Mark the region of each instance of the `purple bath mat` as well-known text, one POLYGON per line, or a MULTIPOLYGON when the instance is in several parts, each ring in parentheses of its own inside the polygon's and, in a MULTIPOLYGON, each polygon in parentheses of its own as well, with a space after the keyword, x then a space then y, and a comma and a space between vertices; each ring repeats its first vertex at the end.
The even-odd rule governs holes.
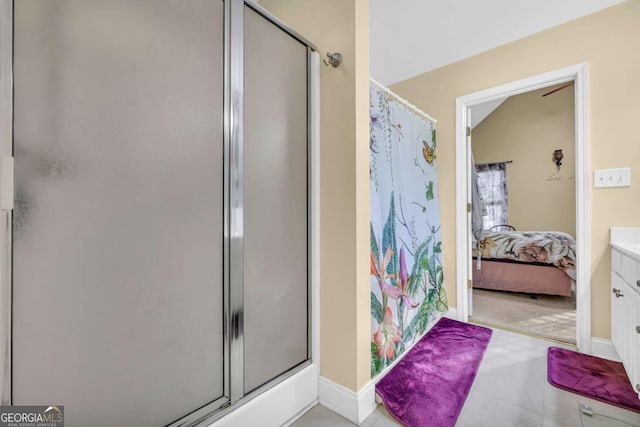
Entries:
POLYGON ((632 411, 640 413, 640 401, 627 376, 622 363, 608 360, 556 347, 549 347, 548 352, 548 382, 561 389, 632 411))
POLYGON ((388 412, 406 427, 447 427, 454 426, 473 382, 492 333, 490 329, 445 318, 441 318, 432 328, 376 385, 376 392, 381 397, 388 412))

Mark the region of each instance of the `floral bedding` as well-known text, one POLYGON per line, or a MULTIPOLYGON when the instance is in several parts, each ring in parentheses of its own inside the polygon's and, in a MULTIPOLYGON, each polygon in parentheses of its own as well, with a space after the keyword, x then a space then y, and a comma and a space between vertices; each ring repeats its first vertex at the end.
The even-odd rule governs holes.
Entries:
POLYGON ((569 234, 560 232, 516 231, 484 232, 483 239, 479 241, 473 255, 477 257, 479 252, 480 258, 501 259, 530 263, 538 263, 551 264, 564 271, 575 282, 576 273, 575 240, 569 234))

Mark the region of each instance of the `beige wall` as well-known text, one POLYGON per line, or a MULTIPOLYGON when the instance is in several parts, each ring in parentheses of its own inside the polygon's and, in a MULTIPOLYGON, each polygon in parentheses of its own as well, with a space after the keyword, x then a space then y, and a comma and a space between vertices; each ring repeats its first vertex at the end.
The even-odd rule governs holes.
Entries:
POLYGON ((640 139, 637 128, 640 113, 640 0, 628 0, 622 4, 534 35, 396 84, 391 88, 438 119, 439 177, 446 285, 451 301, 455 301, 455 166, 454 103, 456 97, 581 62, 589 63, 588 92, 589 106, 590 170, 604 168, 631 167, 631 188, 590 189, 592 297, 592 333, 595 337, 610 338, 610 252, 608 244, 610 226, 640 226, 640 139))
POLYGON ((476 163, 489 163, 513 160, 507 167, 507 179, 509 223, 519 230, 542 231, 562 231, 575 237, 575 166, 574 143, 574 87, 568 87, 545 97, 541 96, 559 85, 510 97, 472 131, 472 149, 476 163), (564 158, 559 172, 552 159, 555 149, 563 149, 564 158))
POLYGON ((369 0, 261 0, 260 4, 315 44, 323 57, 327 51, 342 53, 345 62, 338 68, 321 66, 321 216, 321 375, 355 391, 363 387, 370 379, 369 220, 369 100, 368 89, 369 67, 369 0))

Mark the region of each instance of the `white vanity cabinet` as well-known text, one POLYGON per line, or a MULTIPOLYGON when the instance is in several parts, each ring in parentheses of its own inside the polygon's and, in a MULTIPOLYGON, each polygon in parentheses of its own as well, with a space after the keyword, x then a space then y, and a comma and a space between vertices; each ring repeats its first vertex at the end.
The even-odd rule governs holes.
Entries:
POLYGON ((611 263, 612 267, 611 278, 611 338, 634 389, 640 394, 640 228, 611 228, 611 263))
POLYGON ((634 381, 634 358, 635 338, 631 333, 636 334, 634 326, 636 323, 634 320, 635 316, 634 307, 639 305, 634 300, 640 298, 615 271, 612 274, 611 304, 612 328, 611 333, 612 342, 622 360, 628 375, 632 382, 634 381))

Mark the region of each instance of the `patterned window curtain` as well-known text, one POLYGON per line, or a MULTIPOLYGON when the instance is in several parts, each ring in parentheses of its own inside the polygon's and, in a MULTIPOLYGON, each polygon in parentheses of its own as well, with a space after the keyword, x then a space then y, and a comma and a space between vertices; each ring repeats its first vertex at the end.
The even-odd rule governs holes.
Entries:
POLYGON ((489 229, 494 226, 508 224, 508 199, 506 169, 506 163, 500 162, 501 163, 481 164, 475 164, 478 175, 478 186, 485 205, 485 216, 483 217, 484 229, 489 229))

